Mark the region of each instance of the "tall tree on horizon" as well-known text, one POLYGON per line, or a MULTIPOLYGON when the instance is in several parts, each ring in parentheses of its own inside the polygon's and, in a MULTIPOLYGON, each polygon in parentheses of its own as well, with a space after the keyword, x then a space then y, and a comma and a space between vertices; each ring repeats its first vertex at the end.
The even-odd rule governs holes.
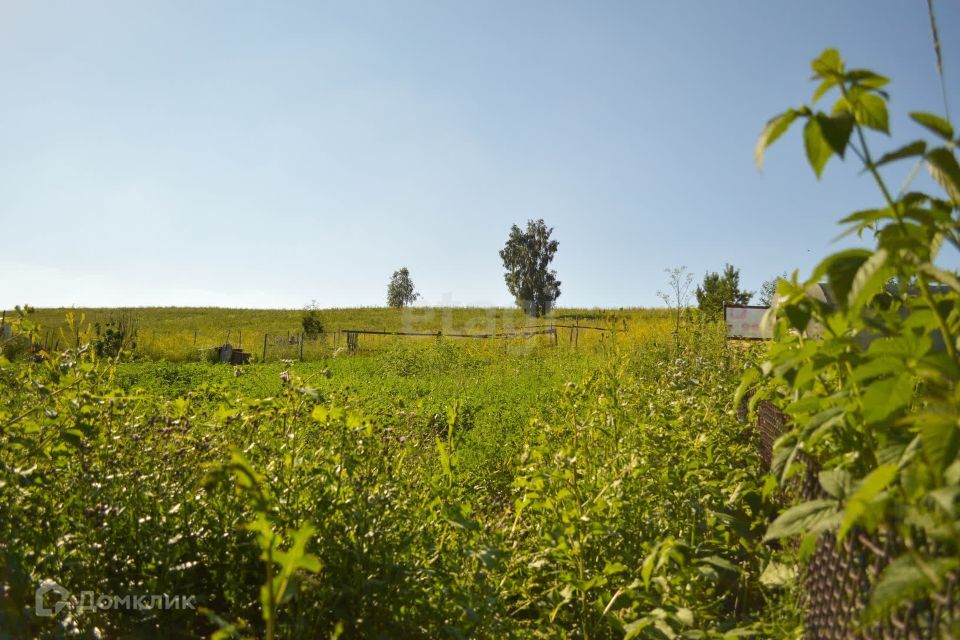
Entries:
POLYGON ((536 317, 546 315, 550 310, 559 296, 561 283, 556 277, 556 272, 548 268, 558 248, 558 241, 550 239, 554 228, 547 227, 543 219, 528 221, 525 231, 516 225, 512 225, 508 239, 504 247, 499 253, 506 271, 504 278, 509 291, 514 296, 516 304, 529 315, 536 317))
POLYGON ((415 291, 414 284, 410 276, 409 269, 405 266, 394 272, 388 284, 387 301, 389 306, 395 308, 402 308, 410 305, 417 300, 421 295, 415 291))

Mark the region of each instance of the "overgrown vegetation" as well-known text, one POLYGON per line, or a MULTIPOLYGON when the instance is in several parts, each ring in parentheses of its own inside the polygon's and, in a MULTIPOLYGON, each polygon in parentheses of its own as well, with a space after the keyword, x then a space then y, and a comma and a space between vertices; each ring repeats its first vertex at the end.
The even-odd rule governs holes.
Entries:
POLYGON ((136 350, 139 320, 134 312, 127 310, 119 310, 115 315, 102 324, 98 322, 94 324, 95 337, 92 345, 99 357, 115 358, 124 352, 131 352, 136 350))
POLYGON ((664 269, 668 276, 668 292, 658 290, 657 294, 664 302, 674 319, 674 337, 679 345, 682 315, 687 311, 690 300, 690 289, 693 279, 693 274, 688 272, 686 266, 681 266, 672 268, 664 269))
POLYGON ((45 361, 0 364, 0 557, 4 586, 0 626, 14 636, 181 634, 185 637, 313 637, 341 633, 343 637, 730 637, 752 633, 762 638, 796 634, 795 600, 789 588, 766 587, 758 580, 771 556, 761 537, 777 506, 763 484, 752 443, 732 417, 731 398, 748 354, 725 347, 721 327, 704 326, 686 336, 678 353, 664 324, 634 343, 599 342, 578 351, 542 346, 515 352, 448 342, 402 343, 364 355, 292 367, 259 365, 232 370, 200 364, 117 363, 85 347, 50 354, 45 361), (194 596, 197 609, 64 611, 44 618, 35 612, 35 588, 52 581, 77 594, 194 596))

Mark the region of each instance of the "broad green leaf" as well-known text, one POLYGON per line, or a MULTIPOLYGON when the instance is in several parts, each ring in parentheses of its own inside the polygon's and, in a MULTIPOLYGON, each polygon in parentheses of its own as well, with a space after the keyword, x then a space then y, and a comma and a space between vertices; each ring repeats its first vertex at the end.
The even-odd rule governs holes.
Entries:
POLYGON ((955 460, 960 452, 960 430, 956 423, 956 416, 948 413, 942 415, 932 414, 928 412, 920 416, 919 425, 921 444, 926 458, 937 472, 942 471, 955 460))
POLYGON ((960 203, 960 165, 951 151, 941 146, 927 153, 926 158, 931 175, 944 189, 954 203, 960 203))
POLYGON ((888 114, 885 100, 876 94, 864 92, 858 96, 853 102, 853 113, 855 118, 858 123, 869 128, 889 134, 889 129, 888 114))
POLYGON ((954 557, 948 558, 936 558, 925 561, 925 567, 918 566, 916 559, 905 553, 891 562, 883 571, 872 592, 867 614, 870 621, 876 620, 881 615, 903 603, 918 599, 930 591, 942 586, 942 578, 960 566, 960 560, 954 557), (931 576, 940 581, 940 585, 933 583, 931 576))
POLYGON ((763 585, 770 588, 787 586, 795 582, 798 574, 797 565, 786 564, 775 561, 770 561, 759 578, 759 582, 763 585))
POLYGON ((824 138, 832 151, 843 158, 853 127, 854 122, 852 116, 847 113, 840 113, 832 116, 822 113, 816 113, 816 118, 824 138))
POLYGON ((957 499, 960 494, 960 486, 945 486, 934 490, 929 493, 930 499, 938 506, 950 517, 956 517, 956 509, 957 499))
POLYGON ((960 460, 955 460, 946 470, 944 473, 944 479, 949 483, 955 485, 960 484, 960 460))
POLYGON ((684 607, 678 607, 674 614, 677 620, 687 626, 694 626, 694 615, 692 611, 688 608, 684 607))
POLYGON ((859 86, 878 89, 884 86, 890 82, 889 78, 884 77, 869 70, 863 69, 853 69, 846 73, 847 80, 855 81, 859 86))
POLYGON ((806 330, 812 317, 812 308, 810 303, 805 300, 801 300, 794 303, 782 306, 781 310, 787 318, 791 327, 796 330, 802 332, 806 330))
POLYGON ((276 562, 281 565, 281 573, 278 577, 282 580, 287 579, 298 569, 302 569, 315 573, 319 572, 321 567, 319 558, 306 552, 306 546, 310 539, 316 531, 315 526, 305 522, 296 532, 290 532, 291 538, 291 548, 287 551, 274 550, 274 557, 276 562))
POLYGON ((812 100, 815 103, 833 87, 837 85, 839 79, 833 75, 824 79, 814 92, 812 100))
POLYGON ((469 505, 456 503, 443 509, 443 515, 447 522, 454 526, 468 530, 478 530, 479 524, 470 517, 471 510, 469 505))
POLYGON ((898 471, 897 464, 890 463, 879 466, 872 471, 864 478, 859 487, 852 497, 850 501, 862 500, 866 501, 874 498, 889 485, 896 476, 898 471))
POLYGON ((911 112, 910 117, 916 122, 947 141, 952 141, 954 134, 953 126, 946 120, 936 115, 923 112, 911 112))
POLYGON ((864 249, 851 249, 839 252, 825 258, 815 269, 814 277, 826 276, 835 298, 841 306, 846 307, 853 284, 859 270, 871 257, 873 253, 864 249))
POLYGON ((879 358, 892 357, 901 360, 901 369, 907 360, 918 360, 926 355, 933 346, 931 338, 925 335, 918 336, 911 332, 897 336, 879 338, 871 343, 867 351, 871 358, 879 358))
POLYGON ((804 128, 804 144, 808 161, 818 179, 821 175, 824 167, 832 154, 832 150, 825 138, 817 118, 810 117, 804 128))
POLYGON ((736 565, 725 559, 715 555, 710 556, 699 559, 699 562, 709 564, 715 567, 736 573, 740 573, 740 568, 736 565))
POLYGON ((658 619, 654 621, 654 627, 669 640, 672 640, 677 637, 676 633, 665 619, 658 619))
POLYGON ((884 285, 893 274, 893 270, 885 265, 890 254, 884 249, 878 249, 859 268, 854 277, 847 295, 847 306, 852 309, 857 310, 861 308, 866 304, 877 294, 882 292, 884 285))
POLYGON ((767 541, 800 534, 819 532, 831 528, 837 524, 837 502, 833 500, 814 500, 794 506, 783 512, 768 528, 763 540, 767 541))
POLYGON ((813 555, 817 548, 817 542, 820 534, 811 532, 802 535, 797 550, 797 557, 802 562, 808 561, 813 555))
POLYGON ((646 627, 653 623, 647 618, 640 618, 624 625, 624 640, 631 640, 638 637, 646 627))
POLYGON ((624 640, 631 640, 638 637, 642 633, 644 629, 651 625, 652 621, 647 618, 640 618, 624 625, 624 640))
MULTIPOLYGON (((918 365, 918 374, 928 379, 933 378, 940 378, 945 375, 953 379, 960 379, 960 362, 943 351, 928 354, 922 359, 918 365)), ((935 321, 926 326, 935 326, 935 321)), ((933 316, 932 312, 927 312, 928 316, 933 316)))
POLYGON ((872 209, 857 211, 842 219, 839 223, 844 224, 855 222, 862 224, 872 224, 879 220, 886 218, 893 218, 892 210, 888 207, 883 209, 872 209))
POLYGON ((851 497, 844 510, 843 517, 837 536, 842 539, 851 528, 863 520, 865 516, 870 516, 869 511, 874 501, 897 476, 898 468, 896 464, 884 464, 877 467, 863 479, 858 488, 851 497))
POLYGON ((875 166, 881 166, 894 161, 909 157, 922 156, 926 151, 926 143, 923 141, 915 141, 905 145, 894 151, 884 154, 879 160, 875 162, 875 166))
POLYGON ((832 498, 842 499, 845 498, 853 486, 853 482, 849 472, 839 468, 835 468, 822 471, 817 475, 821 486, 832 498))
POLYGON ((814 73, 821 77, 828 76, 832 74, 843 74, 844 65, 839 53, 835 48, 828 48, 823 51, 818 58, 811 62, 811 67, 814 73))
POLYGON ((759 369, 755 367, 751 367, 746 370, 742 376, 734 397, 734 404, 738 405, 754 383, 762 377, 762 375, 759 369))
POLYGON ((913 398, 914 381, 912 376, 908 373, 902 373, 896 377, 877 380, 869 385, 862 397, 864 421, 869 424, 879 423, 885 420, 894 413, 909 407, 913 398))
POLYGON ((448 478, 452 478, 452 470, 450 453, 445 443, 437 436, 435 439, 437 452, 443 474, 448 478))
POLYGON ((656 562, 659 548, 655 547, 645 558, 641 566, 641 578, 643 581, 645 588, 648 588, 656 562))
POLYGON ((762 169, 765 149, 771 145, 776 140, 789 128, 798 115, 796 110, 791 109, 783 113, 770 119, 762 131, 755 148, 754 154, 756 163, 759 169, 762 169))
POLYGON ((903 369, 903 364, 902 360, 895 358, 874 358, 854 368, 850 376, 851 381, 857 383, 863 383, 877 377, 890 375, 903 369))
POLYGON ((929 263, 921 265, 920 270, 934 278, 939 283, 947 285, 956 292, 960 293, 960 279, 954 274, 950 272, 942 270, 935 266, 929 263))

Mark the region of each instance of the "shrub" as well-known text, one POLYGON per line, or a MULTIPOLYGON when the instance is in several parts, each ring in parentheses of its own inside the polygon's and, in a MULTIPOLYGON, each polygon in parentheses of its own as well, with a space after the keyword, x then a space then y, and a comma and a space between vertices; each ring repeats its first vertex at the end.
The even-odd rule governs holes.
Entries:
POLYGON ((324 328, 322 320, 319 313, 319 308, 315 300, 304 308, 304 312, 301 318, 301 323, 303 331, 306 335, 313 337, 324 333, 324 328))

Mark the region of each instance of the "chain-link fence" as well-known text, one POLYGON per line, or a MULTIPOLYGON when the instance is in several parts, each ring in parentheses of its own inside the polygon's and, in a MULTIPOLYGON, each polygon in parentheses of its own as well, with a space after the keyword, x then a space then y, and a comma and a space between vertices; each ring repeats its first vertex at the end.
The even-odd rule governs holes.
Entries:
MULTIPOLYGON (((821 534, 811 557, 802 570, 800 576, 805 608, 805 637, 809 640, 928 640, 952 637, 960 622, 960 604, 957 597, 958 577, 956 570, 948 576, 942 589, 926 597, 914 600, 868 625, 863 622, 872 591, 885 567, 907 549, 904 542, 893 533, 893 527, 880 527, 873 535, 857 529, 851 530, 840 543, 832 533, 821 534)), ((758 450, 765 469, 770 470, 775 440, 790 429, 787 416, 769 401, 760 401, 756 409, 756 420, 753 424, 758 450)), ((793 492, 800 501, 828 498, 819 483, 819 470, 812 461, 807 461, 805 474, 793 488, 793 492)), ((747 399, 738 408, 738 416, 744 423, 747 419, 747 399)), ((912 545, 922 554, 925 543, 921 540, 914 540, 912 545)))

